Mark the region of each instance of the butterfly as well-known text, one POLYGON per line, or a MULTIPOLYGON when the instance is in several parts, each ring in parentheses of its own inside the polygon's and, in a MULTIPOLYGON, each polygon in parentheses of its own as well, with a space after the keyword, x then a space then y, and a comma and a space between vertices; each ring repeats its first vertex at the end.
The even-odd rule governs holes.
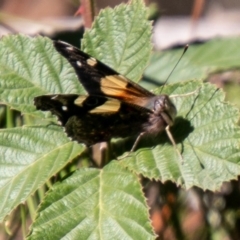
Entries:
POLYGON ((123 138, 135 136, 136 140, 131 150, 132 152, 143 135, 157 135, 167 129, 168 136, 174 145, 174 141, 169 131, 169 127, 173 125, 177 113, 176 108, 170 99, 168 95, 156 95, 137 84, 86 53, 67 43, 60 41, 54 41, 53 44, 55 48, 61 55, 67 59, 74 69, 80 82, 85 89, 88 95, 69 94, 58 94, 38 96, 34 98, 34 104, 38 110, 49 111, 54 115, 56 115, 64 128, 67 134, 71 139, 89 146, 102 142, 109 141, 113 138, 123 138))

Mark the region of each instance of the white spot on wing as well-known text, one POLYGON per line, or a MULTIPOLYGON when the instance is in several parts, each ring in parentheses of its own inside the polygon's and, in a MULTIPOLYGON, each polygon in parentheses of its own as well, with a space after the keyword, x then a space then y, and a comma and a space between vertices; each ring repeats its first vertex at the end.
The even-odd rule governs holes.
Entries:
POLYGON ((67 50, 72 51, 74 50, 74 47, 70 46, 66 48, 67 50))
POLYGON ((83 64, 79 61, 76 61, 76 63, 80 68, 82 65, 83 64))
POLYGON ((62 41, 57 41, 67 46, 71 46, 69 43, 62 41))
POLYGON ((65 111, 69 110, 68 109, 66 106, 62 106, 62 110, 65 111))
POLYGON ((56 95, 51 98, 53 100, 54 100, 59 96, 57 95, 56 95))

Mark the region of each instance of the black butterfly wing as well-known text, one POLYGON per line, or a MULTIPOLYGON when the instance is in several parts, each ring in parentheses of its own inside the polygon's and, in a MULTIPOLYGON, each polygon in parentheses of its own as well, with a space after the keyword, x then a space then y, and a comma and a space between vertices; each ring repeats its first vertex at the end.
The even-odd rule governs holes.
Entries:
POLYGON ((50 111, 57 116, 63 126, 68 136, 80 143, 84 143, 89 146, 99 142, 108 141, 112 138, 134 136, 144 132, 150 134, 157 134, 165 129, 166 126, 171 124, 176 113, 175 107, 166 95, 156 96, 118 73, 89 55, 70 45, 59 41, 55 41, 54 46, 71 64, 74 68, 80 81, 90 95, 88 96, 80 96, 76 94, 43 95, 35 98, 34 103, 39 110, 50 111))
POLYGON ((118 73, 114 70, 92 57, 78 49, 64 42, 60 41, 54 41, 54 46, 58 52, 66 58, 70 63, 73 67, 80 81, 88 93, 91 95, 105 96, 115 98, 131 103, 142 106, 146 105, 145 101, 147 98, 155 96, 155 95, 123 76, 118 73))
POLYGON ((34 103, 37 109, 44 111, 50 111, 57 116, 61 123, 64 127, 67 134, 70 138, 80 143, 85 143, 88 147, 99 142, 108 141, 112 138, 122 137, 121 138, 137 135, 142 131, 144 122, 145 124, 148 120, 150 111, 146 109, 133 104, 126 103, 116 99, 99 96, 80 96, 76 94, 61 94, 57 95, 45 95, 34 98, 34 103))

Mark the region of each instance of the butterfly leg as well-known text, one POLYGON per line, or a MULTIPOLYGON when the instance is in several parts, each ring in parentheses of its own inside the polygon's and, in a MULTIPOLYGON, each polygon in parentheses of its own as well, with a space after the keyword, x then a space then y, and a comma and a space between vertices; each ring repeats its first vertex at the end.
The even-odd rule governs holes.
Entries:
POLYGON ((146 132, 141 132, 138 136, 134 143, 134 144, 131 149, 130 152, 130 153, 134 151, 137 145, 142 137, 145 133, 146 132))
POLYGON ((169 125, 165 128, 166 134, 167 132, 168 137, 175 149, 181 161, 181 164, 183 164, 183 158, 178 148, 177 147, 176 143, 170 131, 170 126, 169 125))
POLYGON ((134 151, 143 135, 145 134, 145 132, 141 132, 138 136, 133 145, 131 149, 127 154, 122 156, 123 157, 118 158, 118 160, 120 160, 129 156, 129 153, 130 155, 133 151, 134 153, 134 151))

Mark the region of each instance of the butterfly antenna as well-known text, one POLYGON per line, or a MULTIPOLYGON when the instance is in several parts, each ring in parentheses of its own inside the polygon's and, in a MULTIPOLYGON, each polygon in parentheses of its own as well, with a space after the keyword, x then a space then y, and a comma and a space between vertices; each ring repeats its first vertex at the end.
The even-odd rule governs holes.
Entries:
POLYGON ((176 68, 179 63, 186 52, 189 46, 187 43, 185 46, 182 54, 173 68, 169 74, 167 78, 164 82, 163 84, 163 88, 161 89, 161 93, 163 89, 165 84, 166 84, 173 72, 176 68))

